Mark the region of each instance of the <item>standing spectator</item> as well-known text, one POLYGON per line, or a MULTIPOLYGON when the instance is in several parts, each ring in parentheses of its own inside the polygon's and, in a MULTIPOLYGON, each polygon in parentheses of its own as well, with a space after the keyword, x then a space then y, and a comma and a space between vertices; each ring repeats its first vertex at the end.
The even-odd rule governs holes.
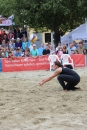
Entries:
POLYGON ((19 48, 18 47, 22 48, 22 43, 20 38, 17 38, 17 40, 15 44, 15 48, 19 48))
POLYGON ((74 40, 73 42, 73 46, 77 47, 75 48, 78 49, 78 46, 76 42, 74 40))
POLYGON ((10 30, 8 34, 8 38, 10 41, 13 37, 14 39, 14 34, 12 30, 10 30))
POLYGON ((53 45, 50 45, 50 54, 54 54, 52 53, 54 52, 53 45))
POLYGON ((15 39, 20 38, 20 30, 17 26, 14 30, 14 37, 15 39))
POLYGON ((5 39, 6 43, 10 42, 9 41, 8 36, 7 38, 7 34, 4 34, 3 39, 5 39))
POLYGON ((46 47, 47 48, 43 50, 43 55, 49 55, 50 53, 49 47, 47 43, 46 47))
POLYGON ((45 47, 44 43, 41 43, 41 46, 38 50, 40 56, 44 55, 42 54, 44 49, 45 49, 45 47))
POLYGON ((23 35, 24 33, 27 38, 27 32, 25 27, 23 26, 21 31, 20 34, 20 38, 23 38, 23 35))
POLYGON ((31 55, 35 57, 38 56, 38 49, 37 49, 35 44, 33 44, 33 48, 30 52, 31 55))
POLYGON ((84 46, 83 47, 83 42, 79 42, 78 47, 78 52, 79 54, 83 54, 84 46))
POLYGON ((22 47, 23 51, 28 48, 29 50, 30 44, 27 40, 28 39, 24 39, 24 41, 22 43, 22 47))
POLYGON ((75 42, 72 42, 72 50, 76 51, 75 50, 77 49, 76 46, 75 42))

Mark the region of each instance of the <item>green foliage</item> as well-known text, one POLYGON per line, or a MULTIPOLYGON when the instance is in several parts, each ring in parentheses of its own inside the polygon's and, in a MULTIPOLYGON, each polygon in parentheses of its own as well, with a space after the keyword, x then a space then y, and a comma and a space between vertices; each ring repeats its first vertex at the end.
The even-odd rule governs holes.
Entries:
POLYGON ((49 29, 53 31, 58 32, 58 31, 62 32, 62 34, 68 30, 70 30, 74 28, 84 22, 85 17, 87 17, 87 13, 86 15, 87 9, 87 1, 85 0, 50 0, 0 0, 0 14, 7 17, 13 14, 14 14, 15 18, 14 20, 17 25, 21 25, 25 24, 29 25, 30 28, 34 28, 36 30, 42 30, 42 31, 47 29, 47 30, 49 29))

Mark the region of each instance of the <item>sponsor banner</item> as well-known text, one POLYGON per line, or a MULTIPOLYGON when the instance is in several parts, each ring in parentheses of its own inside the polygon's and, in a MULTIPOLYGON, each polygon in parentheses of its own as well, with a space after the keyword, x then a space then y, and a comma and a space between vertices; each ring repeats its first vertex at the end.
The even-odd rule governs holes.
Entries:
POLYGON ((0 20, 0 26, 11 26, 12 25, 12 21, 9 19, 5 20, 0 20))
POLYGON ((73 59, 74 65, 75 68, 79 68, 86 67, 86 56, 82 54, 72 54, 71 57, 73 59))
POLYGON ((21 71, 32 70, 45 70, 50 68, 49 61, 48 60, 48 56, 40 56, 42 57, 39 56, 35 58, 30 57, 28 58, 15 58, 11 61, 12 60, 8 60, 8 58, 6 58, 2 59, 2 71, 5 72, 21 71))
POLYGON ((2 59, 0 57, 0 73, 2 70, 2 59))

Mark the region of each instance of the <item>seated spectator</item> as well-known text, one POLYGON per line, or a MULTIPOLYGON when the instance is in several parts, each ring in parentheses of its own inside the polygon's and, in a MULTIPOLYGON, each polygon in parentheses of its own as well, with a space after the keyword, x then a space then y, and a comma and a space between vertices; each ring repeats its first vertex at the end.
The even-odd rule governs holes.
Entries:
POLYGON ((10 60, 14 59, 14 57, 11 51, 9 51, 8 54, 8 60, 10 60))
POLYGON ((63 54, 63 50, 62 46, 59 46, 58 49, 57 54, 59 57, 63 54))
POLYGON ((75 49, 75 54, 79 54, 77 49, 76 51, 75 49))
POLYGON ((9 43, 9 49, 12 48, 15 50, 15 41, 13 37, 9 43))
POLYGON ((17 40, 15 44, 15 48, 19 48, 18 47, 22 48, 22 43, 20 38, 17 38, 17 40))
POLYGON ((63 47, 63 54, 68 54, 67 46, 65 44, 63 47))
POLYGON ((67 48, 69 56, 70 55, 73 53, 71 52, 73 44, 71 43, 70 43, 68 48, 67 48))
POLYGON ((23 57, 30 57, 30 53, 29 49, 25 49, 23 57))
POLYGON ((71 50, 71 54, 75 54, 75 50, 71 50))
POLYGON ((83 54, 83 50, 85 49, 83 45, 83 42, 80 41, 78 45, 78 52, 79 54, 83 54))
POLYGON ((1 56, 1 58, 5 58, 5 55, 4 51, 2 51, 1 56))
POLYGON ((9 49, 9 44, 7 43, 6 42, 3 38, 2 43, 1 45, 2 49, 8 47, 9 49))
POLYGON ((21 57, 22 55, 22 53, 21 48, 16 48, 16 52, 15 50, 14 55, 16 57, 21 57))
POLYGON ((3 38, 6 42, 7 44, 9 41, 9 40, 7 36, 7 34, 4 34, 3 38))
POLYGON ((33 43, 31 42, 29 49, 31 51, 33 48, 33 43))
POLYGON ((47 43, 46 47, 47 48, 43 50, 43 55, 49 55, 50 53, 49 47, 47 43))
POLYGON ((5 48, 5 53, 4 51, 5 55, 6 59, 8 56, 8 52, 9 52, 8 48, 5 48))
POLYGON ((38 50, 39 49, 37 49, 35 44, 33 44, 33 49, 31 50, 30 51, 31 56, 34 56, 35 57, 39 55, 38 50))
POLYGON ((26 40, 28 39, 24 39, 24 41, 22 43, 22 48, 23 50, 28 49, 29 49, 30 45, 30 43, 26 40))
POLYGON ((62 46, 60 41, 59 43, 58 41, 58 44, 56 48, 56 53, 58 51, 58 47, 61 46, 62 46))
POLYGON ((40 56, 44 55, 42 54, 44 49, 45 49, 45 47, 44 43, 41 43, 41 47, 39 47, 38 51, 40 56))
POLYGON ((87 55, 87 50, 85 48, 83 51, 83 54, 87 55))

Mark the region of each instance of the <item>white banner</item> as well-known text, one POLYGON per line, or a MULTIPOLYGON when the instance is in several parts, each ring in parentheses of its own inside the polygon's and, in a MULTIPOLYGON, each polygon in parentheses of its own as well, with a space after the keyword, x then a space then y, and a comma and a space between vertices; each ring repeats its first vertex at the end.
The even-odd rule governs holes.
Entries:
POLYGON ((0 20, 0 26, 11 26, 12 25, 12 21, 9 19, 5 19, 7 20, 0 20))

